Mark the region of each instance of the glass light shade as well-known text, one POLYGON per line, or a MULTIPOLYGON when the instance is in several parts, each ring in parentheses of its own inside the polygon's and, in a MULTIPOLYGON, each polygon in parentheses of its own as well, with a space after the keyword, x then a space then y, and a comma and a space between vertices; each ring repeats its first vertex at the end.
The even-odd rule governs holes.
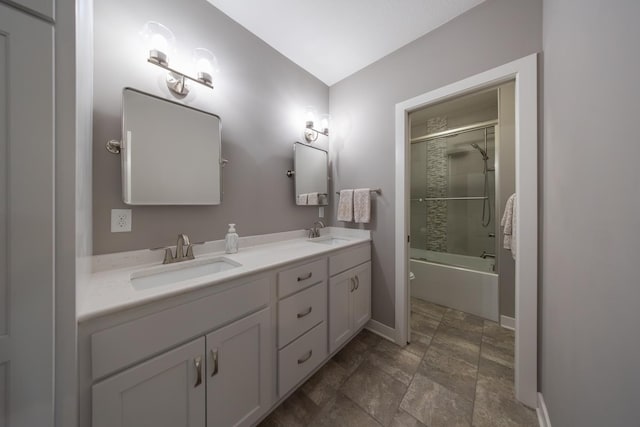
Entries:
POLYGON ((320 116, 320 121, 319 130, 325 134, 328 134, 330 125, 330 115, 328 114, 324 114, 320 116))
POLYGON ((206 84, 212 85, 213 75, 219 71, 217 58, 215 56, 212 52, 205 48, 196 48, 194 51, 193 58, 195 65, 197 79, 206 84))
POLYGON ((169 61, 169 57, 175 52, 175 37, 169 28, 155 21, 149 21, 144 26, 141 32, 141 35, 145 43, 148 54, 148 59, 152 62, 163 65, 167 65, 169 61))
POLYGON ((313 128, 315 123, 317 114, 316 109, 312 106, 307 106, 305 109, 304 118, 305 116, 305 127, 309 128, 313 128))

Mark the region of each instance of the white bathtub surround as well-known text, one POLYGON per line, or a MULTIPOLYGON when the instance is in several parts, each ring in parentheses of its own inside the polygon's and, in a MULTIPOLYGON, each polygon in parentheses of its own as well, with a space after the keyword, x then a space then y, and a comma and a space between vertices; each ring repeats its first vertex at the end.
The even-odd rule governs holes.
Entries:
MULTIPOLYGON (((415 275, 415 279, 410 282, 411 290, 411 296, 480 316, 497 322, 499 318, 498 275, 490 272, 473 270, 468 267, 460 267, 433 262, 410 259, 410 269, 415 275)), ((454 257, 475 258, 451 254, 435 253, 442 257, 448 255, 454 257)), ((458 262, 455 258, 451 262, 458 262)), ((481 258, 476 259, 486 261, 481 258)))
POLYGON ((284 264, 312 257, 334 250, 338 247, 348 247, 370 240, 370 232, 366 230, 348 229, 333 227, 321 228, 321 236, 334 236, 344 239, 333 245, 329 245, 311 242, 307 237, 307 230, 301 230, 240 238, 240 251, 235 254, 224 254, 225 240, 208 242, 194 247, 195 262, 222 256, 241 266, 208 276, 203 276, 173 284, 146 289, 136 290, 131 286, 131 273, 160 265, 164 255, 164 251, 143 250, 95 256, 93 262, 94 269, 89 281, 77 287, 77 320, 82 321, 111 312, 213 284, 226 281, 277 267, 284 264))

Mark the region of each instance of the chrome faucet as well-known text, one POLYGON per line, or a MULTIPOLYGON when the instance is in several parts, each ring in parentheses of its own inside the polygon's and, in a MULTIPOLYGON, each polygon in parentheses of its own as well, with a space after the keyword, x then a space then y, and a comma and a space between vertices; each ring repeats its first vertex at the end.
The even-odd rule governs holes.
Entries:
POLYGON ((314 222, 313 226, 308 230, 309 232, 308 237, 311 238, 316 238, 320 236, 320 233, 319 228, 325 228, 326 226, 323 221, 319 220, 314 222))
POLYGON ((169 264, 189 260, 195 259, 193 251, 193 244, 190 243, 189 237, 185 234, 179 234, 176 246, 175 257, 173 254, 171 247, 166 247, 152 248, 152 250, 165 250, 165 254, 163 264, 169 264), (185 244, 187 249, 185 255, 184 250, 185 244))
POLYGON ((481 255, 481 258, 485 259, 487 258, 491 258, 495 259, 496 257, 496 255, 495 254, 489 253, 485 251, 483 251, 481 255))

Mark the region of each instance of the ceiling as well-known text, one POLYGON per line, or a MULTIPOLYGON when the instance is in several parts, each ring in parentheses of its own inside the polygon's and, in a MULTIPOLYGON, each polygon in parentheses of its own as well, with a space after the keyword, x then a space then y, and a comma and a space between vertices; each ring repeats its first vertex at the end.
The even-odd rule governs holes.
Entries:
POLYGON ((359 70, 438 27, 484 1, 480 0, 325 0, 321 1, 301 0, 208 0, 214 6, 294 62, 328 85, 332 85, 359 70))

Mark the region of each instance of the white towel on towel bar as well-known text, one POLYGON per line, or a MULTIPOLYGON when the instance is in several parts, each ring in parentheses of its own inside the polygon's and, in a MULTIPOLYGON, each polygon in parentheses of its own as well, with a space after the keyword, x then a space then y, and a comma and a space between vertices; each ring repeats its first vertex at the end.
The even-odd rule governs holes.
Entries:
POLYGON ((370 188, 362 188, 354 190, 354 221, 357 223, 369 223, 371 216, 371 192, 370 188))
POLYGON ((503 229, 504 240, 503 241, 503 247, 510 250, 514 259, 516 258, 516 218, 517 200, 515 192, 509 198, 506 203, 505 210, 501 222, 503 229))
POLYGON ((308 194, 306 193, 302 193, 304 194, 299 194, 297 197, 297 205, 307 205, 308 201, 308 194))
POLYGON ((348 222, 353 221, 353 196, 354 190, 350 189, 345 190, 341 190, 339 198, 337 218, 338 221, 343 221, 348 222))
POLYGON ((313 193, 308 193, 307 202, 308 205, 319 205, 319 193, 317 192, 311 192, 313 193))

